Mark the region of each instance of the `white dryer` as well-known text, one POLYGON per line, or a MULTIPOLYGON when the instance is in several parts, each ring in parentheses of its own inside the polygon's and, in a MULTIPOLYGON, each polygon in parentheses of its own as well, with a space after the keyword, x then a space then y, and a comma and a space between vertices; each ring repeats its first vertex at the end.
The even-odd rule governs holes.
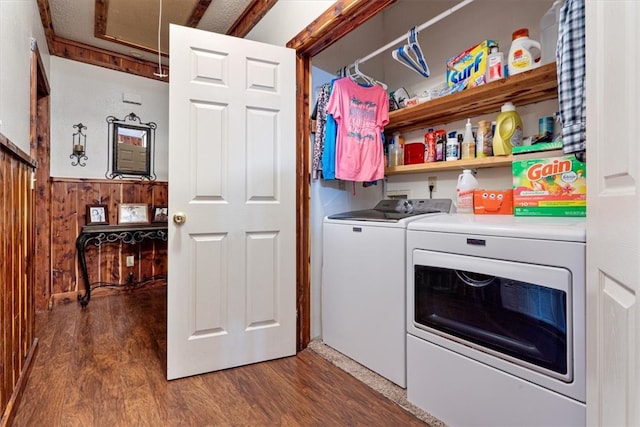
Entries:
POLYGON ((406 239, 406 228, 411 221, 431 215, 451 212, 453 204, 450 199, 409 200, 382 200, 372 209, 347 212, 326 217, 323 226, 322 307, 322 338, 324 343, 402 387, 406 387, 406 295, 405 291, 406 239))
POLYGON ((556 218, 471 215, 440 215, 410 223, 407 232, 407 399, 450 425, 481 426, 545 425, 582 426, 586 423, 585 324, 585 271, 586 235, 584 218, 556 218))

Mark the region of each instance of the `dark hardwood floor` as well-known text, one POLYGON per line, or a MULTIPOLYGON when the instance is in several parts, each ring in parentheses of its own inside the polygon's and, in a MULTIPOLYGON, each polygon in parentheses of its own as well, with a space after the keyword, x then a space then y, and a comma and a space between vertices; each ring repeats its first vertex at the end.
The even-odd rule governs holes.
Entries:
POLYGON ((13 426, 417 426, 426 424, 309 349, 296 356, 173 381, 166 381, 166 288, 156 288, 117 295, 93 298, 85 311, 76 303, 55 307, 53 311, 39 314, 36 319, 36 334, 40 346, 13 426))

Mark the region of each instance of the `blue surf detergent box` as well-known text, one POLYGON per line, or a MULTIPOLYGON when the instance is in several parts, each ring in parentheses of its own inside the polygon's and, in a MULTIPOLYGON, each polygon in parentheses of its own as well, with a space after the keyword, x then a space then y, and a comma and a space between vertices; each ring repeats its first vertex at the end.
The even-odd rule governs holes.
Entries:
POLYGON ((448 60, 446 64, 447 68, 446 77, 448 87, 455 87, 460 90, 481 85, 485 83, 485 74, 487 67, 487 58, 492 47, 498 47, 497 42, 487 39, 471 47, 448 60))

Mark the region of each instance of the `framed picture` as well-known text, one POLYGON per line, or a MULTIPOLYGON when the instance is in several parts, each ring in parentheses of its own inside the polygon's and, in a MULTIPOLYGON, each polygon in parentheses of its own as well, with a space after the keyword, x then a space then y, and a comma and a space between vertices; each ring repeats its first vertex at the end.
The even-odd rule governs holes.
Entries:
POLYGON ((118 224, 149 224, 149 209, 147 204, 120 204, 118 212, 118 224))
POLYGON ((166 223, 168 220, 168 207, 166 206, 154 206, 152 212, 153 212, 152 217, 152 222, 159 223, 166 223))
POLYGON ((108 225, 108 211, 106 205, 86 205, 86 225, 108 225))

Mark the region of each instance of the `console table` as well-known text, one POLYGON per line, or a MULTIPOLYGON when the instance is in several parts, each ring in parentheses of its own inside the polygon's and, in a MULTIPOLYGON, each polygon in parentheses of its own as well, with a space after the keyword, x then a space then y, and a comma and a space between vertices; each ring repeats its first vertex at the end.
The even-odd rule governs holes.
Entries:
POLYGON ((81 267, 85 288, 85 295, 78 295, 78 299, 84 309, 88 304, 91 296, 91 288, 88 275, 85 255, 86 247, 90 243, 98 247, 106 243, 110 243, 121 242, 129 244, 136 244, 148 239, 155 239, 166 241, 168 236, 166 224, 131 224, 127 225, 91 225, 83 226, 76 240, 77 257, 81 267))

